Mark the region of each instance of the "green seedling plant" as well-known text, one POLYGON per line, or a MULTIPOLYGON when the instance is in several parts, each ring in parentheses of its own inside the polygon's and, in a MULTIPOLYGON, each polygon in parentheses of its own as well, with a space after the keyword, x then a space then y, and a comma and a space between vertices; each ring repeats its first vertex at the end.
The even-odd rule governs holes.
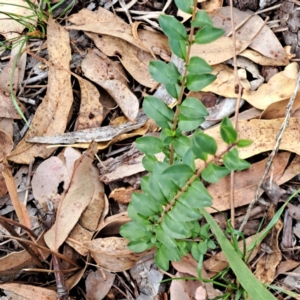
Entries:
POLYGON ((250 167, 249 163, 239 157, 238 148, 247 146, 252 143, 247 140, 239 140, 237 132, 228 118, 224 118, 220 125, 220 134, 227 147, 222 153, 217 153, 218 146, 214 138, 208 135, 199 129, 208 113, 205 107, 197 98, 186 96, 186 90, 193 91, 200 91, 216 79, 211 66, 202 58, 190 55, 192 44, 205 44, 213 42, 224 34, 223 30, 215 27, 207 13, 203 11, 197 11, 197 0, 175 0, 176 5, 183 11, 191 15, 191 23, 189 35, 184 26, 174 16, 163 15, 159 16, 159 23, 162 30, 168 38, 170 47, 173 53, 185 61, 185 69, 182 75, 174 63, 166 63, 162 61, 152 61, 149 66, 149 71, 154 80, 165 85, 167 91, 173 98, 177 99, 175 112, 160 99, 153 96, 146 96, 143 102, 143 108, 148 117, 154 120, 162 129, 159 137, 149 136, 141 137, 136 140, 136 147, 145 154, 142 162, 144 167, 149 173, 141 179, 141 193, 133 193, 128 209, 128 214, 132 221, 122 226, 119 233, 129 240, 128 246, 132 251, 141 252, 156 247, 155 261, 159 268, 165 270, 169 269, 171 261, 178 261, 190 252, 198 263, 198 275, 200 279, 202 263, 205 255, 209 249, 216 249, 215 236, 222 249, 227 251, 229 264, 244 289, 240 290, 237 300, 244 295, 245 290, 252 299, 275 299, 270 293, 253 275, 241 258, 245 254, 237 252, 205 208, 212 205, 212 199, 203 182, 215 183, 232 172, 246 169, 250 167), (204 161, 204 168, 197 169, 195 163, 196 158, 204 161), (159 161, 155 155, 162 152, 165 156, 164 161, 159 161), (185 136, 187 132, 192 132, 190 137, 185 136), (200 219, 207 221, 199 224, 200 219))
MULTIPOLYGON (((12 3, 4 2, 0 2, 0 5, 9 5, 13 7, 19 7, 23 9, 29 10, 31 14, 25 16, 10 12, 5 12, 0 10, 0 14, 1 13, 7 16, 7 18, 11 19, 23 25, 26 29, 26 33, 16 40, 7 40, 0 43, 0 51, 2 50, 9 49, 15 47, 20 47, 15 57, 10 78, 10 92, 12 99, 14 105, 17 111, 27 125, 29 125, 21 109, 18 104, 13 86, 14 76, 18 60, 20 59, 23 49, 25 45, 29 39, 36 38, 43 39, 46 34, 46 22, 49 17, 53 15, 53 11, 62 4, 65 0, 60 1, 52 6, 50 0, 41 0, 38 5, 29 0, 25 0, 26 6, 12 3), (48 12, 45 11, 46 7, 48 12)), ((64 10, 61 15, 62 15, 71 8, 75 1, 73 0, 64 10)))

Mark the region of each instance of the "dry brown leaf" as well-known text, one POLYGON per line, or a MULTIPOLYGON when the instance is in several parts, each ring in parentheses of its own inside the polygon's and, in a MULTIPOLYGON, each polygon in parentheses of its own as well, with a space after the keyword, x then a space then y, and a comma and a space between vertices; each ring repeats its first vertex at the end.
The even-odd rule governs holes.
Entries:
POLYGON ((118 202, 119 203, 125 204, 130 202, 131 196, 133 192, 137 192, 137 191, 134 187, 128 186, 130 187, 123 187, 114 189, 109 195, 109 198, 111 198, 118 202))
MULTIPOLYGON (((249 47, 258 52, 268 57, 275 59, 282 60, 286 59, 286 53, 281 44, 276 36, 269 27, 265 24, 261 17, 252 13, 248 11, 242 11, 238 9, 233 7, 234 24, 237 26, 251 15, 253 16, 240 28, 236 32, 236 38, 240 40, 250 41, 254 38, 253 42, 251 43, 249 47), (259 31, 262 28, 260 32, 259 31), (260 34, 256 35, 258 33, 260 34)), ((212 12, 210 16, 213 22, 216 27, 224 29, 226 35, 232 30, 231 21, 231 10, 230 5, 226 7, 222 7, 212 12)))
POLYGON ((278 266, 276 270, 276 278, 279 275, 294 269, 299 266, 300 262, 288 259, 289 260, 283 261, 281 261, 278 266))
POLYGON ((212 11, 223 6, 223 0, 211 0, 207 1, 204 1, 201 3, 201 7, 202 9, 207 11, 208 12, 212 11))
POLYGON ((49 248, 53 250, 57 250, 67 237, 77 222, 81 215, 92 199, 95 188, 91 178, 90 171, 91 166, 94 159, 94 156, 97 152, 97 147, 96 143, 92 143, 89 149, 76 161, 73 174, 71 180, 68 190, 62 200, 60 201, 54 225, 45 233, 45 241, 49 248))
POLYGON ((66 29, 75 29, 100 34, 104 34, 120 38, 130 43, 143 50, 145 50, 145 47, 152 50, 155 54, 166 57, 170 56, 170 52, 167 37, 160 33, 151 31, 141 30, 138 31, 138 34, 143 46, 135 39, 132 33, 131 26, 125 22, 120 18, 109 11, 103 8, 99 7, 97 11, 93 12, 86 9, 82 9, 79 13, 72 15, 68 20, 74 24, 70 26, 66 26, 66 29))
MULTIPOLYGON (((233 43, 232 38, 223 36, 213 42, 208 44, 193 44, 191 48, 191 56, 198 56, 204 59, 211 65, 215 65, 225 61, 233 57, 233 43)), ((237 39, 236 40, 236 53, 238 54, 243 51, 248 47, 250 42, 237 39)))
MULTIPOLYGON (((203 266, 204 268, 207 272, 210 278, 226 268, 229 265, 227 260, 223 252, 223 251, 212 256, 208 259, 203 262, 203 266)), ((249 259, 248 262, 250 262, 254 259, 257 254, 258 250, 256 246, 253 250, 246 252, 248 256, 251 252, 251 255, 249 259)), ((245 239, 246 247, 247 247, 260 235, 258 234, 253 236, 252 236, 245 239)), ((239 249, 243 252, 244 242, 245 241, 239 241, 238 244, 239 249)))
MULTIPOLYGON (((192 254, 188 254, 187 256, 182 257, 182 259, 178 262, 172 262, 173 267, 178 271, 181 272, 189 274, 197 278, 198 278, 198 271, 197 273, 198 266, 198 262, 190 255, 192 254)), ((208 299, 212 299, 216 297, 221 295, 220 291, 216 290, 213 286, 212 283, 203 283, 202 281, 202 286, 204 287, 208 297, 208 299)), ((201 278, 203 278, 209 280, 210 278, 204 268, 202 268, 201 271, 201 278)), ((176 281, 172 281, 172 284, 177 281, 176 279, 176 281)))
MULTIPOLYGON (((247 158, 266 151, 272 150, 275 144, 277 134, 284 119, 280 118, 281 119, 265 120, 254 119, 247 121, 238 121, 238 127, 239 139, 244 139, 251 140, 253 143, 248 147, 238 149, 241 158, 247 158)), ((298 118, 291 118, 288 126, 284 132, 281 143, 279 147, 280 150, 284 150, 296 153, 300 156, 300 149, 295 141, 300 140, 300 131, 299 133, 300 119, 298 118)), ((219 133, 219 126, 211 129, 206 130, 205 133, 214 137, 218 145, 218 154, 225 150, 227 146, 222 140, 219 133)))
POLYGON ((68 33, 58 24, 51 17, 48 22, 47 35, 47 39, 48 51, 51 64, 49 67, 48 78, 48 84, 47 93, 42 102, 38 107, 31 124, 31 128, 9 157, 9 160, 18 163, 28 164, 35 157, 40 157, 47 158, 55 149, 48 149, 43 145, 36 145, 26 142, 26 139, 31 137, 43 135, 53 135, 63 133, 66 127, 69 113, 73 100, 69 68, 71 57, 68 33))
POLYGON ((285 66, 289 64, 289 59, 287 58, 283 60, 274 59, 269 57, 267 57, 261 54, 260 53, 250 49, 247 49, 240 53, 239 54, 239 55, 245 57, 262 66, 285 66))
POLYGON ((10 136, 4 131, 0 130, 0 146, 1 144, 0 153, 0 162, 2 162, 5 157, 10 153, 13 148, 13 142, 10 136))
POLYGON ((151 54, 119 38, 113 36, 105 35, 100 36, 96 34, 92 33, 86 33, 94 42, 97 47, 104 53, 108 56, 117 56, 120 60, 123 66, 134 79, 141 84, 147 87, 152 88, 156 82, 152 78, 148 70, 148 66, 150 62, 153 58, 151 54))
POLYGON ((49 300, 56 300, 57 298, 57 294, 55 291, 44 288, 31 285, 16 283, 2 283, 0 286, 1 289, 10 291, 17 295, 18 295, 25 298, 26 299, 30 299, 49 300))
POLYGON ((79 82, 81 93, 81 97, 79 114, 76 122, 74 130, 79 130, 91 128, 100 127, 103 120, 103 107, 100 101, 100 94, 97 88, 90 82, 82 79, 79 82))
POLYGON ((8 192, 6 185, 5 180, 2 174, 2 172, 5 168, 4 164, 2 163, 0 163, 0 197, 2 197, 7 194, 7 190, 8 192))
POLYGON ((97 230, 99 232, 101 232, 101 237, 114 235, 119 233, 119 231, 120 227, 126 223, 130 222, 131 220, 128 216, 127 212, 123 212, 108 217, 104 219, 105 220, 98 225, 97 230))
POLYGON ((37 169, 31 181, 32 189, 34 197, 44 209, 47 209, 47 202, 48 200, 52 202, 56 211, 60 201, 68 187, 70 182, 70 179, 72 175, 75 161, 81 156, 80 152, 72 148, 68 147, 61 154, 60 157, 51 157, 40 164, 37 169))
MULTIPOLYGON (((278 245, 279 234, 283 226, 283 222, 280 218, 276 223, 269 232, 261 244, 261 252, 265 248, 264 254, 258 261, 256 267, 255 276, 258 280, 264 284, 268 284, 272 283, 276 276, 276 269, 282 258, 282 255, 278 245)), ((272 204, 269 209, 265 221, 265 227, 269 224, 274 216, 275 212, 275 205, 272 204)))
POLYGON ((139 102, 137 98, 130 90, 127 86, 125 74, 120 66, 116 62, 110 61, 110 64, 109 64, 96 54, 90 51, 82 61, 81 65, 82 69, 86 77, 90 79, 99 85, 103 88, 113 97, 116 102, 120 107, 124 114, 130 121, 134 122, 137 116, 139 109, 139 102))
POLYGON ((107 294, 112 286, 116 275, 111 273, 104 270, 97 270, 97 271, 89 273, 85 281, 86 291, 87 292, 86 297, 89 300, 96 300, 94 299, 100 300, 104 298, 107 294))
MULTIPOLYGON (((3 118, 21 119, 22 118, 18 112, 17 111, 13 104, 10 94, 1 90, 0 91, 0 106, 1 108, 0 113, 0 117, 3 118)), ((25 110, 24 105, 19 102, 18 101, 19 106, 23 112, 25 110)))
MULTIPOLYGON (((243 99, 244 99, 256 108, 260 109, 264 109, 272 103, 282 100, 287 99, 291 96, 294 90, 297 76, 298 74, 298 67, 297 63, 291 63, 281 72, 275 75, 270 79, 268 83, 262 84, 256 91, 252 91, 249 89, 245 89, 243 93, 243 99)), ((225 97, 236 98, 235 89, 234 90, 235 82, 233 71, 234 70, 224 65, 217 65, 212 68, 214 69, 213 73, 217 75, 217 79, 211 84, 204 88, 203 91, 213 92, 217 94, 225 97)))
POLYGON ((4 178, 9 195, 20 223, 30 229, 31 227, 30 217, 25 205, 20 201, 17 190, 11 170, 7 167, 4 167, 6 168, 2 171, 2 175, 4 178))
MULTIPOLYGON (((268 158, 263 160, 252 164, 250 168, 239 173, 235 178, 234 192, 235 208, 249 204, 253 199, 255 195, 256 188, 264 172, 266 163, 268 158)), ((222 178, 218 183, 212 184, 207 188, 209 192, 213 198, 213 207, 220 211, 224 211, 230 209, 230 176, 225 176, 227 177, 222 178)), ((280 153, 275 156, 273 163, 272 175, 275 182, 278 183, 285 169, 290 157, 290 153, 284 152, 285 153, 280 153)), ((215 212, 215 209, 211 208, 206 208, 210 212, 215 212)), ((263 193, 262 189, 260 193, 263 193)), ((270 175, 268 173, 268 178, 270 175)))
POLYGON ((133 252, 127 247, 128 241, 127 239, 115 237, 110 237, 108 238, 101 238, 85 243, 85 246, 89 249, 92 256, 98 265, 112 272, 121 272, 129 269, 135 265, 135 263, 143 257, 155 252, 155 248, 150 249, 141 253, 137 253, 133 252))
MULTIPOLYGON (((285 99, 287 100, 282 100, 271 104, 265 109, 261 115, 261 119, 270 119, 283 118, 285 115, 287 104, 288 106, 289 99, 285 99)), ((300 112, 300 94, 298 93, 295 98, 291 113, 291 116, 298 117, 300 112)))

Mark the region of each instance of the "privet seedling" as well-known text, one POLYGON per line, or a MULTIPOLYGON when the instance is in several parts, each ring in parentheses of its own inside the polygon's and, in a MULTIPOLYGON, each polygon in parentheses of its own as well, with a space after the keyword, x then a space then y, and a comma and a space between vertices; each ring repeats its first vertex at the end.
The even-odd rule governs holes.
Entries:
POLYGON ((178 261, 190 252, 198 262, 200 268, 206 251, 216 247, 211 235, 209 224, 200 226, 199 221, 202 217, 199 209, 212 205, 212 198, 202 182, 215 183, 234 170, 243 170, 249 167, 249 163, 239 157, 237 148, 248 146, 251 142, 244 140, 238 140, 237 133, 232 124, 228 118, 223 119, 220 126, 220 135, 228 147, 221 155, 217 155, 217 144, 214 138, 201 131, 199 127, 204 121, 208 113, 205 107, 196 97, 185 97, 185 89, 192 91, 200 91, 215 80, 216 76, 212 74, 213 69, 205 60, 199 57, 190 57, 190 50, 193 43, 202 44, 210 43, 222 36, 225 31, 215 27, 207 13, 203 11, 196 11, 197 1, 187 0, 175 0, 177 6, 183 11, 192 15, 190 34, 175 17, 164 15, 159 16, 159 23, 163 31, 169 37, 169 44, 172 52, 185 61, 185 70, 182 75, 173 62, 152 61, 149 67, 150 75, 158 82, 164 84, 169 94, 178 100, 175 112, 160 99, 152 96, 144 97, 143 108, 148 117, 154 120, 162 129, 159 137, 147 136, 136 139, 136 147, 145 154, 142 165, 150 173, 141 180, 142 193, 133 193, 128 209, 128 213, 132 221, 122 226, 120 230, 121 235, 130 241, 128 246, 132 251, 141 252, 156 246, 155 262, 162 270, 169 270, 169 261, 178 261), (204 161, 205 168, 197 170, 194 162, 196 158, 204 161), (164 161, 158 161, 155 154, 164 152, 164 161), (185 132, 193 132, 190 138, 186 136, 185 132), (222 161, 223 165, 218 164, 222 161))

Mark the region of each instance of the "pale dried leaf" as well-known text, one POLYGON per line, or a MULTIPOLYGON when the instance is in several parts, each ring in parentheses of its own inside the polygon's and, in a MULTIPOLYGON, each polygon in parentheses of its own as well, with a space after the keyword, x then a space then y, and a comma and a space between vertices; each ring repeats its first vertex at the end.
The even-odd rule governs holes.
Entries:
POLYGON ((212 11, 223 6, 223 0, 211 0, 207 1, 204 1, 201 3, 201 7, 202 9, 207 11, 208 12, 212 11))
POLYGON ((43 135, 53 135, 63 133, 66 127, 69 113, 73 100, 69 66, 71 57, 68 33, 59 25, 51 17, 48 22, 47 37, 47 41, 49 56, 51 64, 49 67, 48 78, 48 84, 47 93, 42 102, 38 107, 31 124, 31 128, 9 157, 10 160, 19 163, 29 164, 30 161, 35 157, 41 157, 45 158, 51 155, 51 153, 56 149, 49 149, 42 145, 35 145, 25 142, 27 138, 43 135))
POLYGON ((119 231, 120 227, 126 223, 130 222, 131 220, 128 216, 127 212, 122 212, 108 217, 104 219, 105 220, 98 225, 97 230, 99 232, 101 232, 101 237, 114 235, 119 233, 119 231))
POLYGON ((112 272, 119 272, 127 270, 134 266, 137 261, 143 257, 155 252, 155 249, 148 250, 141 253, 137 253, 133 252, 127 247, 128 241, 127 239, 115 237, 110 237, 108 238, 102 238, 96 239, 90 242, 85 243, 85 246, 89 249, 92 256, 98 265, 112 272))
POLYGON ((100 101, 100 94, 97 88, 90 82, 82 79, 83 80, 79 80, 80 87, 81 93, 81 98, 79 114, 76 122, 74 130, 79 130, 91 128, 100 127, 103 120, 103 107, 100 101))
POLYGON ((26 284, 14 283, 2 283, 0 286, 1 289, 10 291, 17 295, 24 297, 26 299, 30 299, 49 300, 56 300, 57 298, 57 294, 55 291, 44 288, 26 284))
MULTIPOLYGON (((211 65, 215 65, 225 61, 233 57, 233 42, 231 37, 222 36, 213 42, 208 44, 193 44, 191 48, 191 56, 198 56, 204 59, 211 65)), ((250 41, 245 40, 241 40, 238 38, 236 38, 236 53, 238 54, 246 49, 250 45, 250 41)))
POLYGON ((0 153, 0 162, 3 161, 4 157, 5 157, 10 153, 13 148, 13 142, 10 136, 4 131, 0 130, 0 146, 1 144, 0 153))
POLYGON ((97 47, 104 53, 108 56, 117 56, 120 60, 123 66, 134 79, 141 84, 147 87, 152 88, 156 83, 152 78, 148 70, 148 66, 150 62, 153 58, 151 54, 135 46, 130 43, 119 38, 113 36, 105 35, 100 36, 96 34, 92 33, 86 33, 94 42, 97 47))
MULTIPOLYGON (((250 41, 254 38, 253 42, 251 43, 249 47, 258 52, 268 57, 279 60, 286 60, 286 53, 281 44, 276 36, 268 26, 264 25, 264 22, 259 15, 255 15, 248 11, 242 11, 234 7, 233 8, 234 23, 236 27, 237 26, 248 17, 251 15, 253 16, 240 28, 236 32, 236 38, 240 40, 250 41), (259 31, 263 25, 263 29, 259 32, 259 31), (258 31, 260 34, 256 35, 258 31)), ((225 35, 232 31, 231 20, 231 10, 230 6, 219 8, 210 15, 215 27, 221 28, 225 30, 225 35)))
POLYGON ((91 179, 90 168, 94 159, 94 156, 97 152, 97 147, 95 143, 92 143, 90 148, 76 161, 69 188, 63 199, 60 201, 54 225, 45 233, 45 241, 49 248, 56 251, 66 239, 68 235, 75 225, 83 212, 90 202, 94 192, 94 185, 91 179))
POLYGON ((68 20, 74 24, 70 26, 66 26, 67 29, 72 29, 81 30, 94 33, 110 35, 116 37, 123 39, 128 42, 143 50, 147 49, 151 49, 155 54, 160 55, 169 56, 170 52, 167 37, 160 33, 151 31, 141 30, 138 31, 138 34, 143 46, 135 39, 132 33, 132 29, 130 25, 125 22, 120 18, 109 11, 103 8, 99 7, 97 11, 93 12, 86 9, 82 9, 79 13, 72 15, 68 20))
POLYGON ((99 85, 103 88, 112 96, 123 112, 126 117, 133 123, 137 116, 139 108, 139 102, 137 98, 130 90, 127 86, 126 78, 124 73, 116 62, 110 61, 110 64, 94 53, 90 52, 82 61, 81 66, 84 73, 86 77, 90 79, 99 85))
MULTIPOLYGON (((281 72, 278 73, 271 78, 268 83, 262 84, 256 91, 252 91, 245 86, 243 94, 243 99, 244 99, 256 108, 260 109, 264 109, 273 103, 281 100, 288 99, 292 94, 294 90, 297 76, 298 74, 298 67, 297 63, 291 63, 281 72)), ((217 79, 211 84, 204 88, 203 91, 213 92, 219 95, 226 97, 236 97, 234 88, 235 84, 235 80, 233 70, 227 66, 223 65, 215 65, 213 73, 217 75, 217 79)))

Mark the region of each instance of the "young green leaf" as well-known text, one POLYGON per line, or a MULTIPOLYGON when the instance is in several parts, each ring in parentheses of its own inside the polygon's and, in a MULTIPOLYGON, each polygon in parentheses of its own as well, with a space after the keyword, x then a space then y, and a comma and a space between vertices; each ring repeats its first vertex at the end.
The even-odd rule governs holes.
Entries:
POLYGON ((200 44, 206 44, 210 43, 214 41, 223 35, 225 32, 223 29, 217 28, 210 26, 205 26, 195 34, 195 43, 200 44))
POLYGON ((143 216, 148 217, 159 213, 162 212, 162 208, 160 204, 152 198, 142 193, 133 193, 131 198, 131 202, 135 209, 143 216))
POLYGON ((166 233, 162 228, 160 224, 156 229, 156 236, 158 241, 164 245, 168 247, 177 247, 177 245, 174 239, 168 235, 166 233))
POLYGON ((205 118, 193 119, 189 117, 182 115, 184 114, 179 114, 178 119, 178 128, 179 128, 184 132, 192 131, 198 128, 205 120, 205 118))
POLYGON ((153 233, 147 230, 146 226, 143 226, 142 224, 135 222, 130 222, 121 226, 120 231, 120 233, 123 237, 128 239, 132 241, 135 241, 146 238, 146 237, 150 240, 153 235, 153 233))
POLYGON ((144 156, 142 160, 142 164, 146 171, 151 172, 153 172, 153 169, 154 165, 157 161, 156 157, 153 155, 148 155, 144 156))
POLYGON ((190 118, 194 119, 199 118, 203 118, 207 116, 208 116, 208 112, 206 108, 199 99, 192 97, 187 97, 182 103, 179 107, 180 111, 180 115, 181 114, 190 118))
POLYGON ((173 208, 169 213, 169 214, 173 219, 177 219, 180 222, 185 222, 197 220, 201 218, 201 215, 197 210, 186 205, 181 201, 176 201, 176 202, 173 208), (184 211, 185 213, 182 212, 184 211))
POLYGON ((177 99, 179 95, 180 90, 180 86, 177 84, 165 84, 165 87, 167 91, 173 98, 177 99))
POLYGON ((135 222, 147 226, 151 225, 150 221, 146 218, 148 217, 144 217, 139 214, 132 204, 130 204, 129 203, 127 213, 128 211, 128 216, 135 222))
POLYGON ((188 187, 187 191, 184 193, 179 197, 179 201, 191 208, 194 208, 207 207, 212 205, 212 197, 199 179, 197 179, 192 183, 190 187, 188 187))
POLYGON ((211 19, 207 13, 203 10, 201 10, 196 13, 195 20, 191 22, 192 26, 196 27, 213 26, 212 20, 211 19))
POLYGON ((193 0, 175 0, 175 3, 178 8, 184 12, 190 14, 192 14, 193 10, 193 0))
POLYGON ((176 239, 179 239, 188 238, 191 236, 191 232, 190 230, 185 223, 180 222, 176 220, 174 220, 167 214, 166 214, 163 219, 163 220, 161 224, 162 227, 166 232, 168 234, 172 237, 176 239))
POLYGON ((205 255, 207 251, 207 243, 203 241, 202 241, 200 242, 199 242, 198 246, 199 250, 202 255, 205 255))
POLYGON ((223 156, 224 165, 229 169, 232 170, 243 170, 248 168, 252 165, 245 160, 239 158, 238 151, 236 148, 234 148, 231 150, 223 156))
POLYGON ((144 137, 137 138, 135 142, 136 148, 147 155, 151 155, 159 153, 163 150, 164 146, 162 141, 158 138, 153 136, 142 136, 144 137))
POLYGON ((196 168, 195 163, 195 155, 193 153, 192 149, 190 148, 185 154, 182 158, 182 162, 185 164, 189 165, 194 172, 195 172, 196 168))
POLYGON ((151 75, 152 78, 156 81, 160 83, 167 84, 175 84, 178 82, 179 78, 181 75, 177 69, 177 68, 174 69, 173 65, 169 65, 165 63, 162 61, 156 60, 158 61, 151 61, 149 65, 149 71, 151 75))
POLYGON ((180 40, 169 38, 169 44, 171 49, 173 53, 184 60, 186 59, 187 52, 187 48, 186 41, 182 40, 180 40))
POLYGON ((168 167, 162 174, 165 177, 173 181, 177 186, 181 188, 186 184, 188 180, 193 174, 194 173, 190 166, 181 163, 179 164, 175 164, 168 167))
POLYGON ((185 28, 183 24, 182 24, 176 19, 172 16, 164 15, 160 15, 159 18, 159 23, 165 35, 169 37, 171 39, 187 41, 188 40, 188 36, 185 28))
POLYGON ((136 241, 132 241, 128 243, 128 247, 131 251, 138 252, 142 252, 144 251, 152 248, 155 247, 155 244, 148 240, 140 240, 136 241))
POLYGON ((195 57, 191 57, 189 62, 187 66, 187 70, 192 74, 204 74, 211 73, 213 70, 213 68, 203 59, 197 56, 193 56, 195 57))
POLYGON ((253 142, 254 141, 246 140, 240 139, 242 140, 238 140, 237 145, 237 147, 241 148, 246 147, 252 144, 253 142))
POLYGON ((167 271, 169 270, 169 259, 164 256, 160 247, 158 247, 158 249, 154 257, 154 260, 157 266, 161 269, 167 271))
POLYGON ((173 142, 174 145, 174 149, 177 155, 181 158, 183 157, 190 148, 191 146, 191 140, 187 136, 181 135, 180 136, 175 138, 173 142))
POLYGON ((203 179, 204 180, 210 183, 215 183, 219 181, 222 178, 228 175, 231 171, 225 167, 218 166, 214 164, 210 163, 209 163, 206 168, 202 171, 201 175, 203 179))
POLYGON ((161 100, 155 97, 151 96, 146 96, 143 102, 143 108, 147 116, 155 121, 160 127, 165 128, 171 128, 171 124, 174 116, 174 112, 161 100))
POLYGON ((198 156, 198 153, 203 152, 213 155, 216 153, 217 149, 217 144, 214 138, 200 131, 196 131, 192 137, 192 149, 196 157, 202 158, 198 156))
POLYGON ((237 137, 237 132, 234 128, 231 122, 228 117, 225 117, 222 121, 220 127, 220 134, 224 142, 228 144, 229 145, 233 144, 236 141, 237 137))
POLYGON ((201 75, 195 74, 188 74, 186 84, 188 89, 191 91, 197 92, 201 90, 205 87, 212 83, 216 78, 216 76, 212 74, 199 74, 201 75))
POLYGON ((199 251, 198 243, 194 242, 193 244, 192 242, 191 253, 192 255, 195 260, 198 261, 201 254, 200 249, 199 251))
POLYGON ((163 244, 160 248, 164 256, 170 260, 171 261, 177 261, 181 260, 181 256, 179 251, 177 247, 167 247, 164 245, 163 244))

